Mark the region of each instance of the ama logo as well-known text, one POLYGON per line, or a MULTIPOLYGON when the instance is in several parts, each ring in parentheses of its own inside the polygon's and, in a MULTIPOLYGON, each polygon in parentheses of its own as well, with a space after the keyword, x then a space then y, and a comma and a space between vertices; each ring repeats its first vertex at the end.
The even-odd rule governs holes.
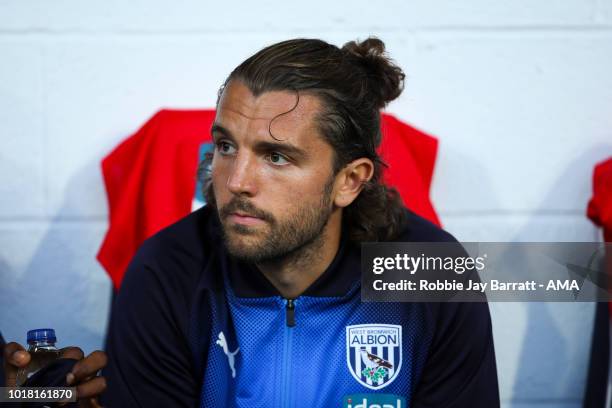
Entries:
POLYGON ((405 398, 397 395, 389 394, 354 394, 345 396, 344 399, 343 408, 407 408, 405 398))
POLYGON ((346 327, 346 351, 348 368, 355 379, 365 387, 375 390, 381 389, 387 386, 397 377, 402 365, 402 329, 401 325, 377 324, 360 324, 346 327))

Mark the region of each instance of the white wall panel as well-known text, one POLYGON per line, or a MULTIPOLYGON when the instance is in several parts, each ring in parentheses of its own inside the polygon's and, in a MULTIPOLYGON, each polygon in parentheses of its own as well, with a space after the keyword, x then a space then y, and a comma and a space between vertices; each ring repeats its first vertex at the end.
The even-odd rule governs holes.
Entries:
POLYGON ((345 2, 325 2, 321 1, 294 3, 265 0, 253 4, 240 1, 210 2, 190 0, 180 0, 171 2, 158 0, 141 0, 126 2, 115 0, 94 3, 75 0, 59 0, 52 3, 42 0, 31 0, 27 2, 13 0, 0 2, 0 16, 12 16, 0 20, 0 28, 6 30, 17 30, 62 32, 68 30, 86 31, 118 31, 125 32, 146 31, 151 33, 174 31, 186 32, 201 31, 237 32, 242 31, 297 30, 373 29, 379 31, 426 27, 431 28, 453 26, 466 27, 529 26, 539 25, 558 26, 582 26, 595 23, 597 0, 545 0, 539 1, 521 0, 513 2, 492 2, 484 0, 474 0, 467 2, 448 0, 431 1, 423 0, 373 2, 364 0, 345 2))
MULTIPOLYGON (((56 326, 62 344, 78 344, 88 352, 102 346, 109 304, 110 282, 94 258, 106 228, 107 207, 98 163, 109 151, 159 109, 213 107, 218 86, 235 65, 266 44, 296 36, 319 37, 337 44, 374 33, 386 41, 390 53, 407 72, 406 92, 388 108, 390 112, 439 138, 440 146, 432 197, 446 228, 462 241, 595 241, 601 236, 585 217, 593 164, 612 154, 612 2, 605 0, 519 0, 515 2, 395 0, 382 3, 317 1, 297 4, 267 0, 250 6, 243 2, 159 1, 105 2, 10 0, 0 2, 0 282, 0 329, 7 340, 23 340, 26 330, 38 325, 56 326)), ((511 408, 579 407, 584 386, 594 305, 491 303, 503 406, 511 408)))
POLYGON ((0 218, 41 216, 44 212, 45 187, 43 183, 44 152, 43 133, 45 115, 43 111, 42 49, 39 44, 21 41, 5 41, 0 38, 0 193, 0 218))

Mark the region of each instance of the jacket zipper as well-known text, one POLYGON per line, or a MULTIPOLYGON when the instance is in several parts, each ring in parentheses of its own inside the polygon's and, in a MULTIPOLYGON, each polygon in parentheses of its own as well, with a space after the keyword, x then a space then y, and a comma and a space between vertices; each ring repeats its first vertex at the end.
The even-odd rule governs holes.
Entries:
POLYGON ((286 315, 286 324, 284 328, 283 362, 283 366, 281 378, 282 379, 281 400, 281 407, 286 408, 291 407, 290 391, 291 377, 291 364, 293 327, 295 326, 295 307, 296 299, 286 299, 285 311, 286 315))
POLYGON ((287 299, 286 308, 286 323, 287 327, 294 327, 295 325, 295 300, 293 299, 287 299))

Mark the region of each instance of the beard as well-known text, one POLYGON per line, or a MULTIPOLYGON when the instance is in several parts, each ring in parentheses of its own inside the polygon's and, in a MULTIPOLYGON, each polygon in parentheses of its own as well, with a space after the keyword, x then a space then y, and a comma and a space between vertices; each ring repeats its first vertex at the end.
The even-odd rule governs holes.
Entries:
MULTIPOLYGON (((333 211, 331 200, 334 177, 331 177, 326 184, 319 200, 313 203, 301 202, 295 210, 281 221, 268 212, 256 208, 249 200, 239 196, 234 196, 229 203, 221 208, 217 208, 217 214, 221 222, 225 246, 230 254, 241 261, 251 263, 261 263, 282 260, 299 255, 300 258, 310 256, 324 244, 323 233, 333 211), (230 224, 226 221, 230 214, 239 211, 264 220, 264 224, 256 227, 237 224, 230 224)), ((209 186, 208 196, 216 206, 212 186, 209 186)))

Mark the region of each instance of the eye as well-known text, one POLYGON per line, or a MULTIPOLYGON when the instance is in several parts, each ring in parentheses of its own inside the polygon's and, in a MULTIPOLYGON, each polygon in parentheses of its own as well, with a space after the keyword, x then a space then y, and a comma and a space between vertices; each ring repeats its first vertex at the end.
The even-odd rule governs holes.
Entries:
POLYGON ((272 152, 267 155, 267 160, 271 162, 273 164, 278 166, 282 166, 288 164, 289 164, 289 162, 287 158, 283 155, 277 152, 272 152))
POLYGON ((219 152, 223 155, 230 155, 235 153, 235 147, 231 144, 225 141, 221 141, 217 143, 216 147, 219 152))

